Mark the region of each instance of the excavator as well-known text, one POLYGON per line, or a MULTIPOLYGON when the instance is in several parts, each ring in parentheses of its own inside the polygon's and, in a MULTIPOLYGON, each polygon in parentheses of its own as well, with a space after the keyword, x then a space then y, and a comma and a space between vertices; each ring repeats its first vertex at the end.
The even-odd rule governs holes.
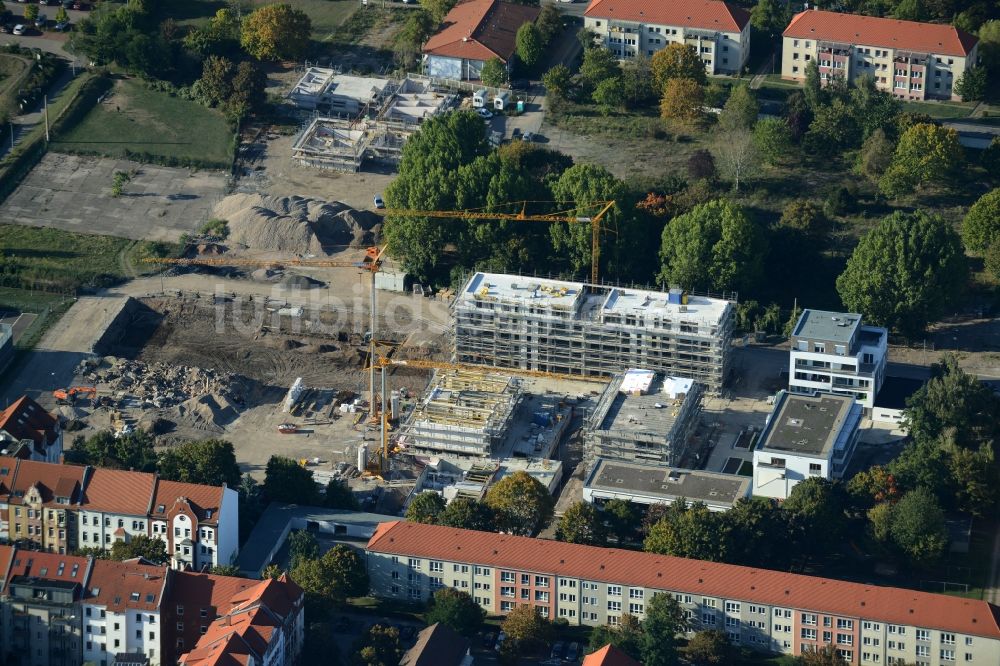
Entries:
POLYGON ((97 393, 96 387, 78 386, 67 389, 55 389, 52 394, 58 404, 74 404, 80 395, 93 399, 97 393))

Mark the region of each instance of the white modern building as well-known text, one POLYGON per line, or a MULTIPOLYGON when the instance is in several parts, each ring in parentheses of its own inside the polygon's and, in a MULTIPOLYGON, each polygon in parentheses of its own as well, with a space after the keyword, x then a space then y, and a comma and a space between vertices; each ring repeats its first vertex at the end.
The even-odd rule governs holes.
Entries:
POLYGON ((682 498, 688 503, 701 502, 711 511, 720 512, 729 510, 741 499, 750 496, 751 478, 744 476, 697 470, 669 468, 657 465, 646 465, 602 458, 598 460, 592 471, 587 475, 583 491, 583 498, 586 502, 601 504, 614 498, 645 505, 663 504, 670 505, 682 498))
POLYGON ((747 62, 750 48, 750 13, 741 7, 719 0, 680 0, 652 3, 641 0, 592 0, 584 15, 584 26, 597 36, 599 42, 621 61, 650 56, 672 43, 688 44, 699 54, 708 74, 738 74, 747 62))
POLYGON ((852 397, 826 394, 803 396, 782 391, 778 395, 774 408, 761 435, 753 455, 753 494, 780 499, 787 498, 796 484, 812 476, 829 480, 842 478, 853 456, 860 434, 861 406, 852 397))
POLYGON ((875 399, 884 381, 888 353, 887 328, 864 325, 860 314, 805 309, 792 331, 789 376, 789 392, 808 395, 825 392, 854 397, 867 411, 873 408, 875 399))

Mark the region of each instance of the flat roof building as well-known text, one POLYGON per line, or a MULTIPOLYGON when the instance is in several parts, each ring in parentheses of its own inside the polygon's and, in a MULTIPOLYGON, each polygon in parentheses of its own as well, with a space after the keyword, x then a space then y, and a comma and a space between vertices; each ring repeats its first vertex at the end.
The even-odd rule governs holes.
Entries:
POLYGON ((881 327, 864 325, 861 314, 805 309, 799 318, 792 332, 790 348, 789 392, 809 395, 825 392, 854 397, 867 410, 871 410, 884 380, 888 354, 888 329, 881 327))
POLYGON ((860 434, 861 406, 851 397, 826 394, 811 396, 794 395, 783 391, 778 394, 775 406, 762 432, 753 456, 753 494, 782 499, 787 498, 796 484, 805 479, 813 477, 828 479, 842 478, 854 452, 860 434))
POLYGON ((604 391, 587 421, 584 439, 584 459, 590 464, 601 457, 674 466, 681 465, 687 451, 689 439, 698 425, 701 404, 702 386, 691 379, 666 376, 639 369, 631 369, 615 377, 604 391))
POLYGON ((586 478, 583 493, 584 500, 594 504, 613 499, 621 499, 640 504, 672 504, 680 498, 693 502, 702 502, 712 511, 726 511, 733 507, 737 501, 750 495, 752 479, 748 477, 697 470, 679 469, 600 459, 586 478))
POLYGON ((719 391, 725 379, 729 358, 735 298, 715 298, 690 295, 679 290, 664 292, 513 275, 475 272, 454 300, 455 355, 458 362, 585 376, 610 376, 634 367, 700 381, 711 391, 719 391))
POLYGON ((381 103, 383 95, 390 86, 390 80, 386 79, 339 74, 335 69, 310 67, 288 94, 288 98, 300 107, 336 116, 356 116, 367 108, 376 107, 381 103))
POLYGON ((953 87, 963 73, 976 65, 978 58, 978 41, 976 37, 952 25, 927 23, 808 9, 795 15, 783 33, 782 63, 781 74, 785 79, 804 80, 809 62, 816 62, 823 83, 838 77, 849 83, 864 73, 873 76, 877 88, 904 100, 945 99, 961 99, 953 87))

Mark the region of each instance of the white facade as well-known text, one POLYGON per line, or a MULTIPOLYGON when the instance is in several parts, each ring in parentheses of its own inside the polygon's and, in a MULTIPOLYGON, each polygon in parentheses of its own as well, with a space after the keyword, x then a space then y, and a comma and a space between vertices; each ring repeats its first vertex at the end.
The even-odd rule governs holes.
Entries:
POLYGON ((161 662, 161 624, 159 611, 123 610, 119 612, 108 611, 105 605, 83 603, 83 661, 103 666, 113 665, 115 655, 119 653, 141 653, 149 657, 150 666, 158 666, 161 662))
POLYGON ((78 527, 77 531, 79 547, 99 547, 109 550, 116 541, 126 540, 134 536, 149 536, 148 527, 149 521, 145 515, 130 515, 114 513, 106 513, 94 510, 81 509, 77 514, 78 527))
POLYGON ((786 499, 796 484, 806 479, 816 477, 828 480, 842 478, 851 460, 860 436, 861 406, 851 397, 822 394, 815 396, 800 396, 781 391, 753 454, 753 495, 786 499))
POLYGON ((887 340, 888 332, 886 328, 863 325, 861 315, 813 310, 803 312, 792 333, 789 370, 789 392, 810 395, 823 392, 854 397, 867 411, 874 407, 875 398, 884 381, 888 352, 887 340))

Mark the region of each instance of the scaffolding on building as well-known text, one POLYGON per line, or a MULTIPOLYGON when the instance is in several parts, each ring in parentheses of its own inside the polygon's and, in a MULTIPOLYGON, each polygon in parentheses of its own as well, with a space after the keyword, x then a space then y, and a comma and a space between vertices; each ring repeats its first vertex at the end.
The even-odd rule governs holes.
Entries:
POLYGON ((611 376, 632 368, 644 368, 669 375, 692 379, 705 385, 712 392, 720 392, 728 372, 735 297, 713 298, 663 292, 507 275, 475 273, 453 302, 454 347, 456 362, 576 375, 611 376))

